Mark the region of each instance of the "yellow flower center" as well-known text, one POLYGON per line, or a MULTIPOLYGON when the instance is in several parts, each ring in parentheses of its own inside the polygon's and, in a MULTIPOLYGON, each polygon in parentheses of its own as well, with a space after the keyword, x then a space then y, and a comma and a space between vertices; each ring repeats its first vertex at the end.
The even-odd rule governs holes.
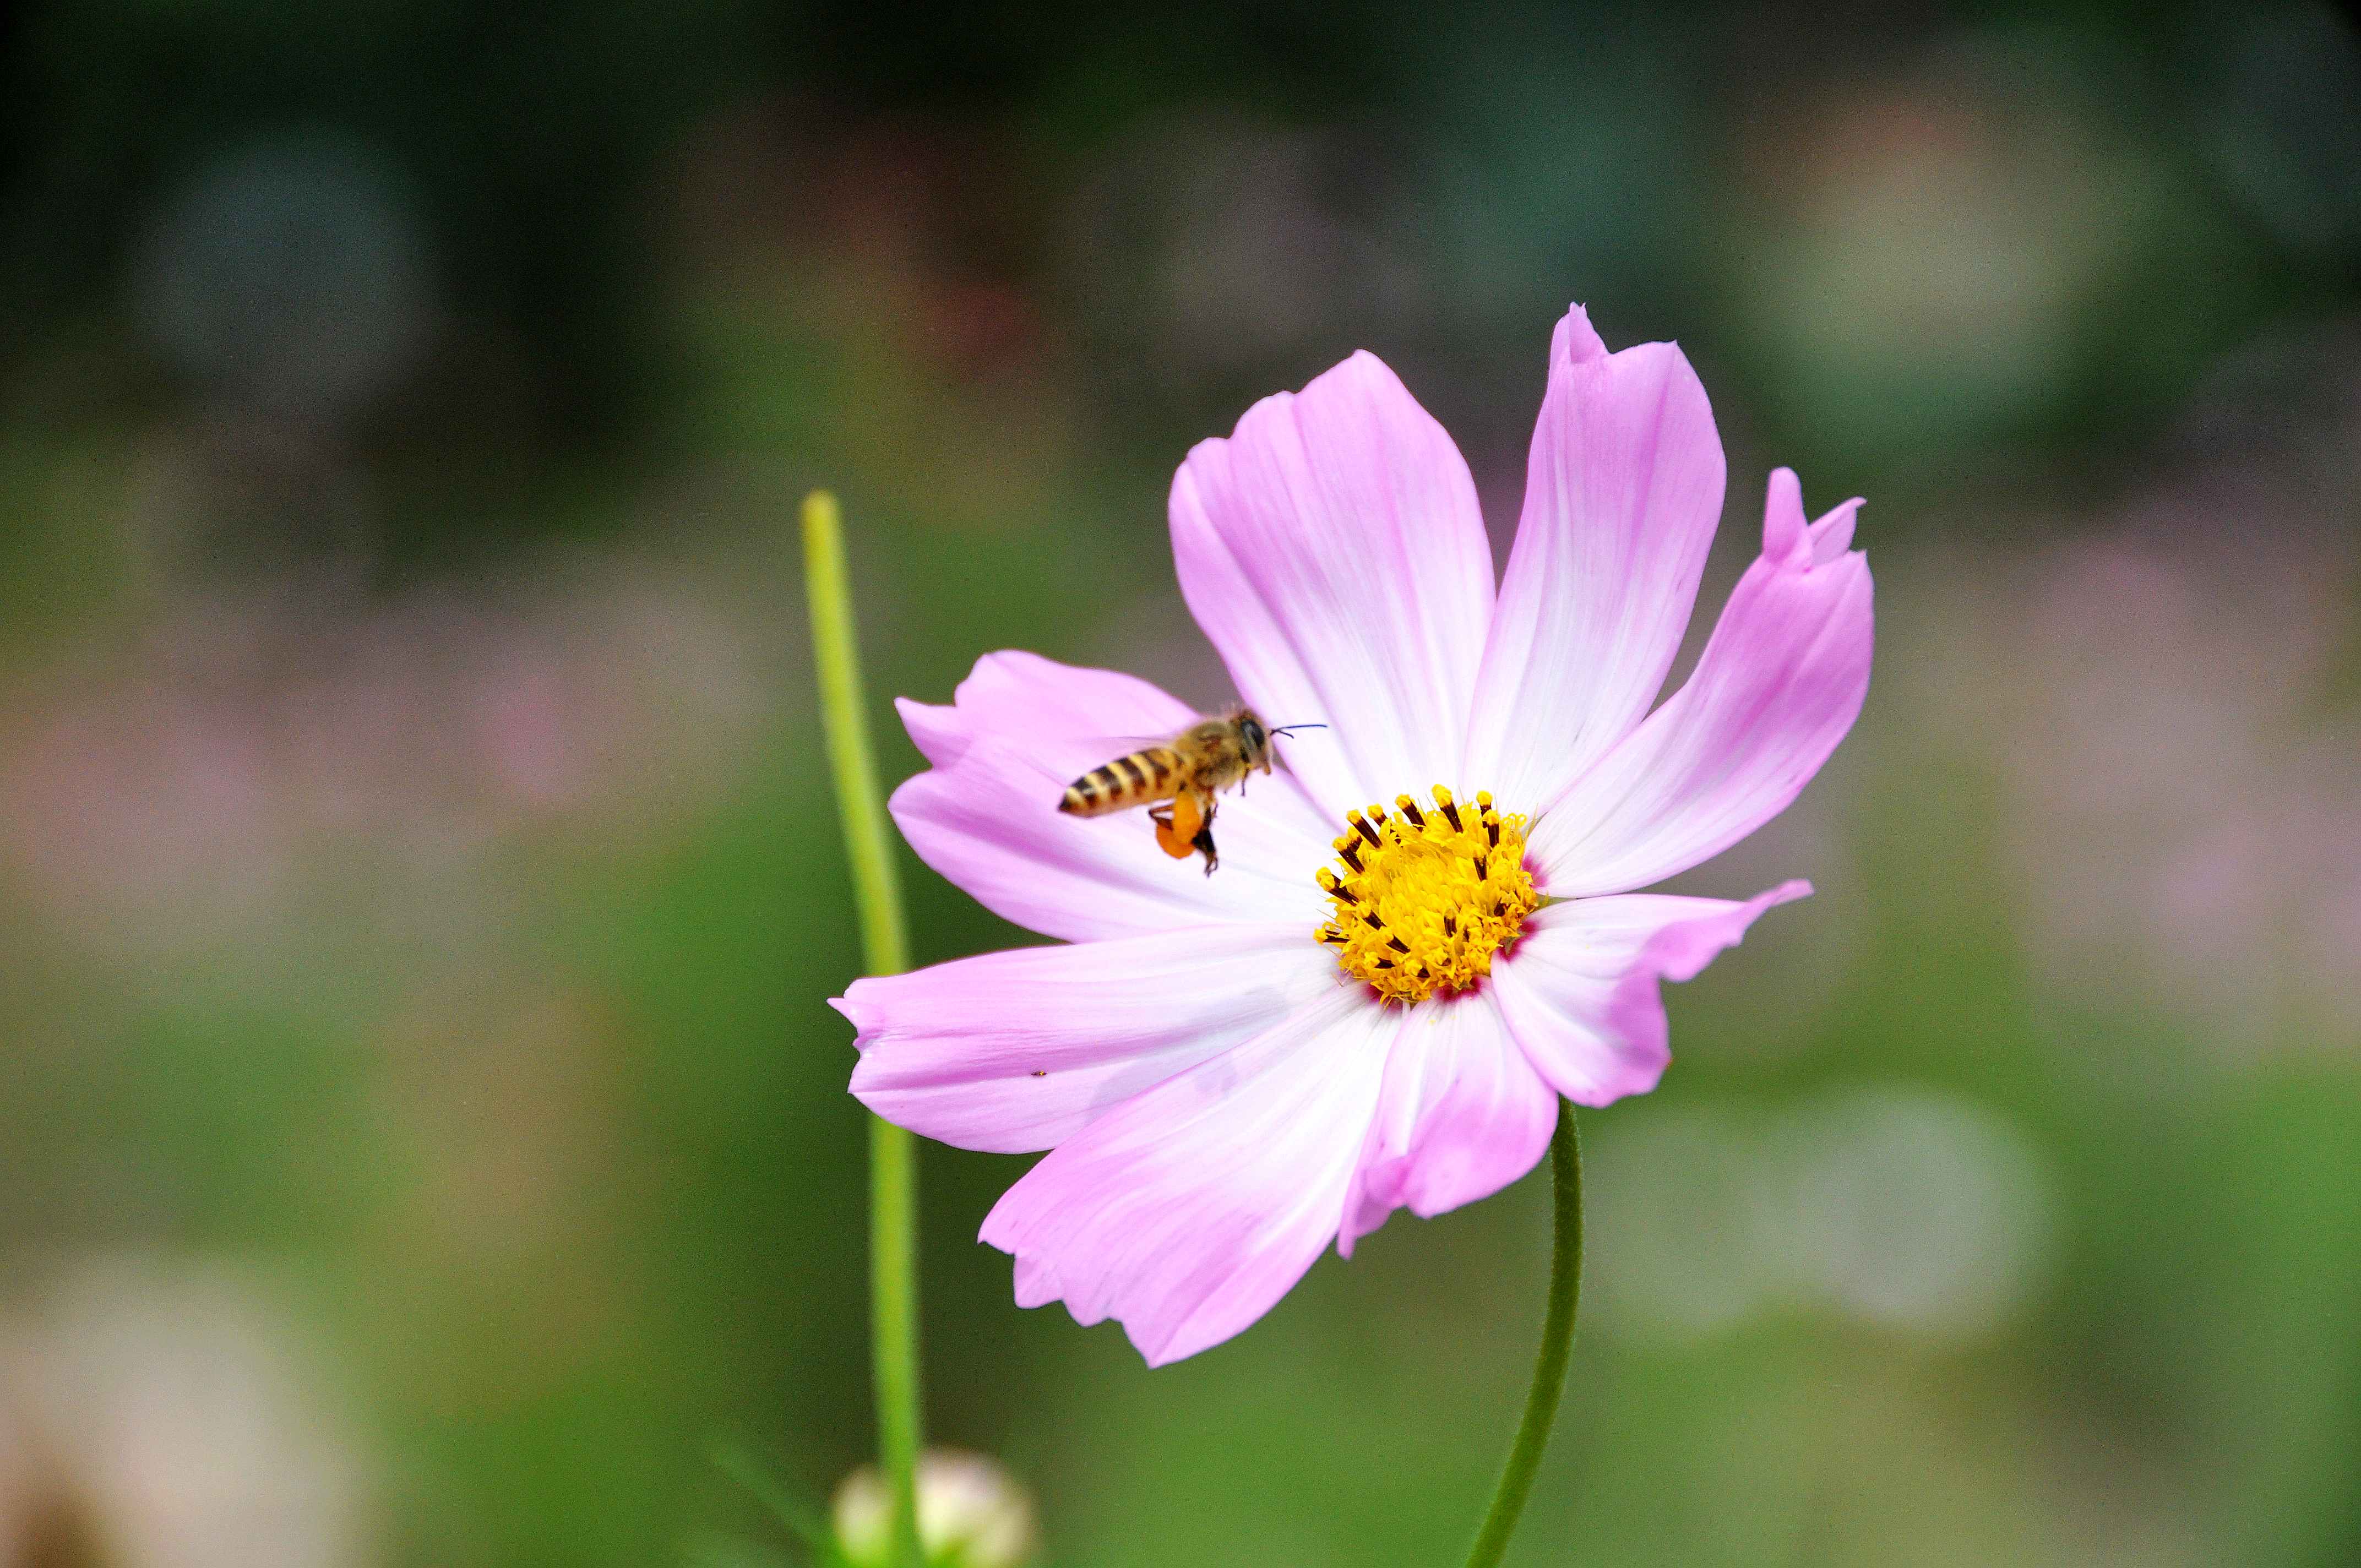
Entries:
POLYGON ((1465 992, 1490 972, 1492 955, 1517 938, 1524 920, 1542 902, 1523 864, 1525 817, 1497 814, 1489 793, 1478 792, 1473 809, 1455 804, 1448 789, 1435 785, 1433 809, 1422 810, 1409 795, 1398 795, 1395 817, 1378 805, 1347 814, 1352 832, 1334 841, 1341 872, 1323 868, 1317 881, 1335 907, 1316 938, 1334 951, 1343 971, 1369 984, 1389 1001, 1414 1003, 1435 993, 1465 992))

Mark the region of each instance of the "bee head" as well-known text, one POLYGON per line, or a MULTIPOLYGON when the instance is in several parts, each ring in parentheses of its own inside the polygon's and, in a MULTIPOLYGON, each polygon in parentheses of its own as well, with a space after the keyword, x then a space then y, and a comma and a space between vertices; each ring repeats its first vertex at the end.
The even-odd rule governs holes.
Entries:
POLYGON ((1273 757, 1269 733, 1265 726, 1251 710, 1240 712, 1236 720, 1236 728, 1245 762, 1247 768, 1259 768, 1268 773, 1273 768, 1273 757))
POLYGON ((1274 738, 1300 729, 1327 728, 1322 724, 1301 723, 1274 729, 1265 725, 1252 710, 1240 709, 1235 720, 1242 751, 1248 768, 1258 767, 1267 773, 1273 771, 1275 761, 1274 738))

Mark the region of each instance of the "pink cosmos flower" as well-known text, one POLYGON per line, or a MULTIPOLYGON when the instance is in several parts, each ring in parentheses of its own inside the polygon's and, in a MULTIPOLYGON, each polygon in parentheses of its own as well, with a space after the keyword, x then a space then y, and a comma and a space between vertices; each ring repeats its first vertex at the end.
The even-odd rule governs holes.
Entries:
POLYGON ((1428 1217, 1491 1194, 1529 1170, 1548 1146, 1560 1095, 1594 1107, 1653 1087, 1670 1058, 1659 981, 1690 979, 1767 908, 1810 892, 1793 881, 1742 902, 1635 893, 1726 850, 1787 806, 1840 741, 1864 701, 1872 644, 1872 576, 1851 541, 1857 499, 1807 524, 1791 470, 1770 477, 1762 555, 1745 571, 1687 684, 1651 711, 1684 633, 1724 496, 1725 461, 1704 389, 1676 346, 1653 343, 1609 355, 1578 306, 1557 326, 1518 537, 1498 587, 1470 475, 1455 445, 1381 362, 1365 353, 1247 411, 1232 437, 1201 443, 1175 477, 1170 520, 1181 592, 1246 700, 1268 719, 1332 727, 1289 742, 1288 770, 1221 798, 1217 874, 1164 855, 1137 813, 1090 820, 1059 812, 1061 783, 1107 761, 1105 737, 1177 732, 1192 710, 1145 680, 1006 651, 982 658, 949 707, 899 704, 928 768, 895 791, 891 810, 919 857, 1003 916, 1070 945, 1012 949, 854 984, 837 1004, 859 1029, 852 1092, 885 1119, 960 1147, 1049 1153, 991 1211, 980 1238, 1012 1254, 1019 1304, 1063 1299, 1080 1323, 1116 1318, 1152 1365, 1194 1354, 1267 1312, 1333 1239, 1343 1255, 1400 1206, 1428 1217))

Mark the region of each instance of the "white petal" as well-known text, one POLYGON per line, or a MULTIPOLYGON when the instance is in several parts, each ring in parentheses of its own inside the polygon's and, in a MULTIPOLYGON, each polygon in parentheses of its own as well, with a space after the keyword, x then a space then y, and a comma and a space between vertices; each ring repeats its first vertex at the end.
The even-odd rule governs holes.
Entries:
POLYGON ((1271 725, 1320 722, 1330 727, 1287 740, 1287 762, 1339 828, 1345 810, 1457 779, 1461 743, 1494 596, 1490 556, 1471 477, 1452 440, 1376 357, 1359 353, 1294 394, 1257 402, 1229 438, 1202 442, 1177 474, 1170 503, 1176 566, 1185 600, 1247 699, 1271 725))
POLYGON ((996 653, 982 660, 950 707, 899 704, 914 739, 939 764, 900 785, 890 803, 896 822, 919 858, 998 915, 1042 934, 1075 940, 1124 937, 1224 921, 1317 925, 1327 907, 1312 878, 1330 855, 1331 831, 1293 778, 1258 775, 1221 797, 1215 828, 1222 866, 1208 877, 1196 859, 1173 860, 1158 848, 1145 808, 1092 818, 1064 815, 1057 806, 1071 779, 1111 760, 1112 737, 1172 733, 1194 717, 1189 708, 1145 682, 1111 672, 1076 669, 1027 654, 996 653))
POLYGON ((1382 1077, 1386 1039, 1400 1019, 1356 991, 1342 987, 1261 1035, 1132 1099, 1051 1152, 1003 1197, 985 1222, 980 1238, 1016 1255, 1018 1303, 1028 1307, 1062 1298, 1079 1323, 1117 1319, 1151 1365, 1187 1356, 1234 1335, 1270 1310, 1335 1235, 1382 1077))
POLYGON ((1653 1089, 1671 1057, 1660 981, 1693 979, 1719 951, 1736 944, 1763 910, 1810 894, 1808 883, 1790 882, 1743 903, 1670 895, 1639 894, 1580 899, 1551 905, 1532 916, 1515 949, 1494 964, 1491 986, 1509 1030, 1539 1073, 1557 1092, 1581 1104, 1598 1106, 1653 1089))
POLYGON ((1544 1153, 1555 1125, 1557 1099, 1512 1039, 1488 989, 1448 1000, 1433 999, 1405 1011, 1389 1052, 1382 1089, 1347 1206, 1338 1250, 1348 1256, 1357 1238, 1375 1229, 1399 1206, 1426 1218, 1487 1197, 1525 1175, 1544 1153))
POLYGON ((1806 528, 1793 473, 1782 469, 1773 478, 1766 509, 1764 552, 1743 576, 1686 685, 1535 817, 1527 844, 1552 895, 1604 894, 1647 886, 1697 864, 1747 836, 1793 801, 1850 729, 1867 693, 1873 640, 1872 581, 1864 555, 1844 550, 1858 502, 1847 502, 1806 528))
POLYGON ((994 952, 900 975, 858 980, 836 1004, 856 1025, 861 1056, 851 1091, 878 1115, 921 1135, 967 1148, 1013 1153, 1053 1147, 1127 1098, 1240 1043, 1337 986, 1334 960, 1301 926, 1236 926, 1183 927, 1148 937, 994 952))
POLYGON ((1490 630, 1469 733, 1466 782, 1526 808, 1549 800, 1639 723, 1655 698, 1682 640, 1724 499, 1724 455, 1705 390, 1679 348, 1667 343, 1644 344, 1609 356, 1578 305, 1560 323, 1553 343, 1547 391, 1532 440, 1523 513, 1490 630))

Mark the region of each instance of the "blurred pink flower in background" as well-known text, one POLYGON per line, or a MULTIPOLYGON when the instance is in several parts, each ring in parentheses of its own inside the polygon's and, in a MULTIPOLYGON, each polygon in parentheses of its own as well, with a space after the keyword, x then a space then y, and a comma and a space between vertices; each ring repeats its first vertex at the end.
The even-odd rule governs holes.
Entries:
POLYGON ((273 945, 235 939, 280 931, 353 905, 381 938, 396 930, 440 943, 516 897, 492 862, 538 826, 599 822, 606 840, 626 843, 711 801, 741 767, 770 702, 750 630, 719 594, 667 565, 664 581, 639 571, 557 574, 560 587, 521 597, 482 584, 417 591, 375 605, 301 579, 266 591, 192 595, 113 668, 69 663, 19 689, 0 751, 0 850, 49 917, 95 948, 125 957, 226 950, 268 955, 273 945))
MULTIPOLYGON (((2361 635, 2352 596, 2361 567, 2351 540, 2320 525, 2361 500, 2361 475, 2350 459, 2361 434, 2361 389, 2345 374, 2328 420, 2294 419, 2261 401, 2249 416, 2272 422, 2267 439, 2207 423, 2190 434, 2191 465, 2077 535, 2054 518, 2027 524, 2061 536, 2048 546, 2005 555, 1955 553, 1919 609, 1927 647, 1895 666, 1911 684, 1910 711, 1940 716, 1951 733, 1936 743, 1972 752, 1998 784, 2000 866, 2010 876, 2031 971, 2064 1015, 2096 1005, 2176 1025, 2176 1036, 2234 1060, 2293 1043, 2348 1050, 2361 1040, 2361 724, 2351 700, 2352 661, 2361 635)), ((2168 1082, 2151 1042, 2140 1082, 2168 1082)))
POLYGON ((1594 1105, 1653 1088, 1669 1058, 1658 981, 1691 978, 1767 907, 1809 891, 1790 882, 1745 902, 1631 894, 1722 851, 1787 806, 1848 731, 1867 691, 1872 589, 1849 502, 1807 524, 1793 472, 1771 477, 1763 543, 1685 687, 1650 713, 1683 637, 1723 499, 1725 460, 1703 388, 1676 347, 1654 343, 1609 356, 1578 307, 1557 330, 1520 532, 1498 592, 1472 481, 1456 448, 1385 367, 1366 354, 1247 412, 1232 438, 1201 444, 1174 481, 1171 531, 1182 593, 1246 699, 1271 720, 1331 726, 1291 745, 1290 771, 1231 797, 1219 817, 1225 865, 1211 878, 1166 859, 1136 819, 1081 820, 1057 811, 1060 784, 1107 759, 1105 735, 1178 731, 1193 715, 1148 683, 1012 652, 986 657, 948 708, 902 705, 913 739, 933 766, 895 793, 894 813, 920 857, 1002 916, 1075 945, 994 954, 854 985, 839 1004, 860 1030, 853 1092, 886 1118, 964 1147, 1053 1150, 992 1212, 982 1238, 1014 1254, 1020 1305, 1063 1299, 1080 1322, 1116 1318, 1153 1365, 1226 1340, 1268 1310, 1334 1238, 1344 1254, 1399 1206, 1429 1216, 1491 1194, 1532 1168, 1552 1136, 1559 1095, 1594 1105))
POLYGON ((2146 527, 2060 549, 2047 560, 2024 605, 2025 657, 2052 667, 2055 679, 2023 683, 2027 710, 2006 760, 2012 803, 2011 846, 2030 905, 2032 949, 2046 977, 2081 987, 2092 974, 2137 989, 2122 1000, 2201 1020, 2216 1043, 2248 1050, 2275 1036, 2361 1041, 2361 975, 2352 915, 2361 894, 2361 729, 2323 698, 2349 622, 2350 549, 2282 530, 2267 547, 2152 518, 2146 527))

